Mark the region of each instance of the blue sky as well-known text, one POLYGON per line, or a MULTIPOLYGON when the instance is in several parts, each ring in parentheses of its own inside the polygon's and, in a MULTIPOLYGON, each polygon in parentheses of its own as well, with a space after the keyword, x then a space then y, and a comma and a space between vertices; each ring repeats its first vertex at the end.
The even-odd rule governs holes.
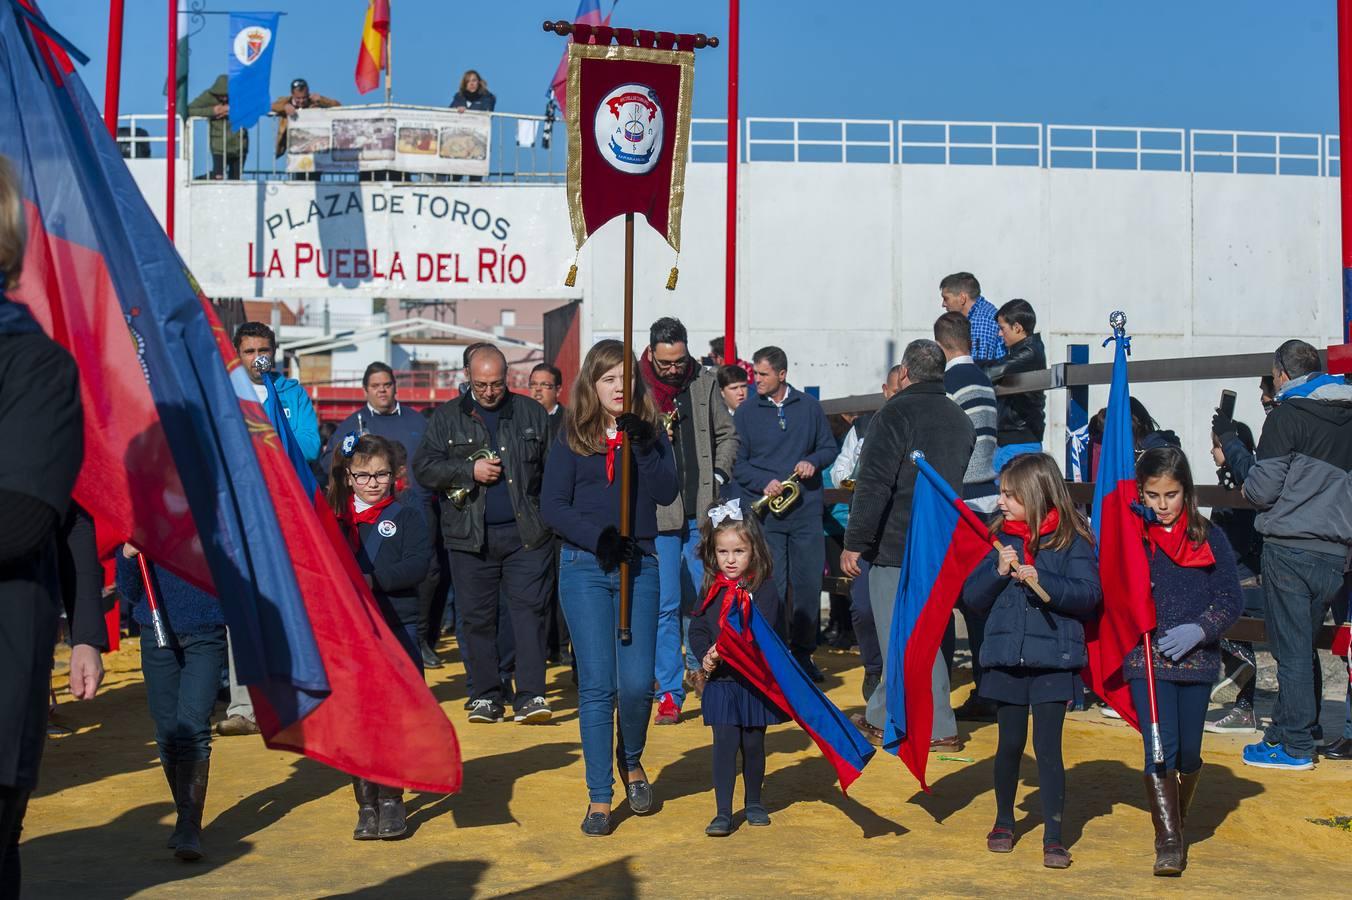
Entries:
MULTIPOLYGON (((741 102, 743 116, 827 117, 1021 121, 1278 131, 1336 131, 1337 124, 1335 0, 866 0, 828 5, 804 0, 744 0, 742 15, 741 102)), ((479 68, 497 97, 499 110, 538 113, 564 41, 540 30, 544 18, 572 18, 577 0, 393 0, 395 101, 446 105, 464 68, 479 68)), ((307 76, 314 90, 349 103, 358 101, 352 77, 366 0, 209 0, 215 10, 283 10, 273 75, 274 93, 281 95, 292 76, 307 76)), ((164 0, 127 0, 121 112, 162 112, 166 23, 164 0)), ((614 24, 726 35, 727 3, 715 0, 620 0, 614 24)), ((107 34, 107 0, 45 0, 42 6, 54 24, 93 59, 81 74, 94 97, 102 101, 107 34)), ((225 70, 227 18, 212 15, 194 37, 190 89, 194 95, 225 70)), ((726 53, 713 49, 698 54, 694 115, 720 118, 725 112, 726 53)))

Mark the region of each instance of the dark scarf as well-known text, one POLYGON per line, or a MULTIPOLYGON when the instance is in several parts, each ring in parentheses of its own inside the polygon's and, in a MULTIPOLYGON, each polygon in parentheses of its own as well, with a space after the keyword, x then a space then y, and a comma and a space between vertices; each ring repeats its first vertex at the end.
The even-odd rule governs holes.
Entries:
POLYGON ((33 317, 26 306, 11 300, 0 290, 0 335, 18 335, 32 333, 42 333, 42 328, 33 317))
POLYGON ((673 384, 662 380, 657 374, 652 364, 651 347, 644 351, 639 363, 641 374, 657 405, 662 413, 674 412, 676 399, 699 375, 700 369, 693 358, 686 357, 686 369, 679 382, 673 384))
MULTIPOLYGON (((1024 549, 1025 563, 1029 565, 1033 564, 1037 541, 1033 540, 1029 524, 1025 521, 1013 521, 1006 518, 1002 525, 1002 531, 1011 536, 1021 538, 1024 542, 1024 549)), ((1044 537, 1055 532, 1059 525, 1059 512, 1055 509, 1051 509, 1043 520, 1038 530, 1038 538, 1044 537)))
POLYGON ((1188 538, 1188 510, 1184 508, 1170 530, 1156 522, 1149 524, 1146 531, 1148 541, 1153 551, 1162 552, 1178 566, 1186 568, 1203 568, 1214 566, 1216 561, 1212 550, 1208 543, 1204 541, 1199 545, 1194 545, 1188 538))

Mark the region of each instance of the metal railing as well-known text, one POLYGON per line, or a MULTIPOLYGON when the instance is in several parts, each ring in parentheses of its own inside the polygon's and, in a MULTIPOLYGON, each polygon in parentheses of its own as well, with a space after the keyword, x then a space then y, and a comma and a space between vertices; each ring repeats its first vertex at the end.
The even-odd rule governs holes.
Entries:
POLYGON ((745 162, 770 161, 802 162, 807 161, 896 163, 894 124, 891 120, 784 118, 746 118, 744 124, 745 162))
POLYGON ((1232 174, 1323 175, 1323 135, 1309 133, 1295 133, 1192 130, 1190 134, 1190 169, 1194 172, 1227 172, 1232 174))
POLYGON ((1323 173, 1331 177, 1340 177, 1340 137, 1336 135, 1325 135, 1323 139, 1324 164, 1323 173))
POLYGON ((1076 168, 1163 171, 1187 171, 1185 133, 1183 129, 1159 129, 1082 125, 1047 125, 1048 168, 1076 168))
POLYGON ((899 120, 897 124, 900 159, 902 163, 957 165, 988 165, 1043 166, 1043 127, 1041 123, 960 122, 930 120, 899 120))

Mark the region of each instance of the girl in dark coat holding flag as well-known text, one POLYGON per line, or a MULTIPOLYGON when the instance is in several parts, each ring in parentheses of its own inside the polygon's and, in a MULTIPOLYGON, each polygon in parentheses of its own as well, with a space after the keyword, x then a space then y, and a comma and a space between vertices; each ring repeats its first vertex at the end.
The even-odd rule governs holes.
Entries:
MULTIPOLYGON (((760 800, 765 768, 765 736, 767 726, 788 721, 746 678, 727 665, 721 665, 717 644, 732 603, 753 603, 775 632, 783 633, 783 600, 771 576, 772 560, 765 538, 753 516, 743 516, 738 499, 711 509, 701 528, 701 554, 705 570, 704 601, 691 622, 689 639, 691 652, 699 659, 708 678, 702 697, 703 721, 713 729, 713 773, 717 813, 705 832, 711 836, 727 836, 732 832, 731 805, 735 784, 739 748, 742 754, 746 822, 754 826, 769 826, 770 819, 760 800)), ((748 622, 748 611, 743 611, 742 622, 748 622)))
MULTIPOLYGON (((389 440, 374 434, 359 436, 349 432, 334 455, 328 499, 387 624, 416 666, 422 671, 422 658, 417 641, 418 589, 431 564, 432 543, 424 512, 419 504, 399 504, 393 492, 399 472, 399 454, 389 440)), ((356 840, 393 839, 407 832, 402 787, 377 784, 353 777, 354 789, 360 812, 353 836, 356 840)))
POLYGON ((1013 851, 1014 803, 1031 708, 1034 746, 1044 818, 1043 861, 1048 868, 1068 868, 1071 856, 1060 840, 1066 778, 1060 745, 1067 706, 1074 693, 1074 674, 1088 662, 1083 623, 1092 617, 1102 597, 1092 535, 1072 502, 1055 461, 1045 453, 1017 457, 1000 473, 1000 513, 989 535, 1003 546, 975 568, 965 585, 963 597, 970 610, 988 616, 980 657, 983 673, 979 694, 997 704, 998 742, 995 761, 996 822, 986 841, 991 852, 1013 851), (1031 586, 1038 585, 1051 599, 1044 603, 1031 586))
POLYGON ((1239 616, 1243 606, 1235 555, 1224 533, 1199 513, 1189 462, 1183 452, 1173 446, 1147 450, 1137 461, 1137 484, 1147 515, 1146 537, 1156 621, 1152 655, 1163 764, 1154 764, 1149 730, 1143 725, 1151 720, 1144 654, 1139 646, 1127 656, 1123 667, 1145 739, 1145 780, 1155 831, 1155 876, 1178 876, 1188 862, 1182 827, 1201 776, 1201 745, 1211 687, 1220 672, 1220 639, 1239 616))

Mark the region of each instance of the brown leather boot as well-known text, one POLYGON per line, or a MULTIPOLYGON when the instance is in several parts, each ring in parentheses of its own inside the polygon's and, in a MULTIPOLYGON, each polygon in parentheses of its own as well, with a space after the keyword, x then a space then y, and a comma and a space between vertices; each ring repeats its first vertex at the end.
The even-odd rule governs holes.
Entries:
POLYGON ((1190 806, 1196 793, 1201 773, 1200 767, 1197 771, 1190 773, 1179 772, 1179 801, 1181 820, 1185 825, 1190 806))
POLYGON ((1179 800, 1179 783, 1177 774, 1173 771, 1162 773, 1147 773, 1144 777, 1154 826, 1156 858, 1153 871, 1156 876, 1180 876, 1185 868, 1184 848, 1179 800))
MULTIPOLYGON (((161 760, 163 770, 172 795, 177 813, 178 804, 177 763, 163 758, 161 760)), ((180 820, 176 822, 174 830, 166 843, 166 848, 170 850, 176 849, 181 839, 180 833, 183 823, 180 816, 180 820)))
POLYGON ((353 777, 354 794, 358 805, 358 819, 353 834, 354 840, 375 840, 379 838, 377 804, 378 799, 377 786, 372 782, 353 777))
POLYGON ((179 835, 179 841, 175 849, 175 855, 179 860, 190 861, 200 860, 205 855, 201 843, 202 822, 209 779, 210 759, 190 761, 179 761, 176 771, 178 789, 176 797, 179 816, 179 827, 175 830, 179 835))

